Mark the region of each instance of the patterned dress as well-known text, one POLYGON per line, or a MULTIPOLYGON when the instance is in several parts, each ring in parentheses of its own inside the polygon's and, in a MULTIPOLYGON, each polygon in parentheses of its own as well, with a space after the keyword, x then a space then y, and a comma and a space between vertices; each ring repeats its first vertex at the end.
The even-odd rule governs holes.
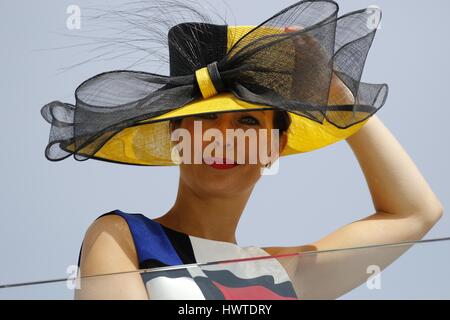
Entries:
MULTIPOLYGON (((126 213, 119 210, 115 210, 97 217, 113 214, 119 215, 125 219, 130 229, 138 257, 140 269, 147 269, 172 266, 188 265, 182 268, 164 268, 170 270, 150 270, 140 273, 150 299, 196 299, 231 300, 244 299, 248 300, 259 299, 298 299, 292 283, 284 268, 276 258, 263 258, 271 255, 264 250, 254 246, 241 247, 232 243, 202 238, 186 234, 169 228, 139 213, 126 213), (238 262, 229 263, 216 261, 232 260, 236 259, 242 260, 238 262), (207 263, 198 267, 196 263, 207 263)), ((78 266, 80 261, 79 255, 78 266)))

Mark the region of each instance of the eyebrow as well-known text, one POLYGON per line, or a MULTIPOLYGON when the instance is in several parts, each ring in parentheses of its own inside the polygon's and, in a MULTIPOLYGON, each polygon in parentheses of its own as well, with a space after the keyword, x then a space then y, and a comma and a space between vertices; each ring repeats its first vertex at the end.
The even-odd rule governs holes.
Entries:
POLYGON ((247 110, 249 111, 245 110, 247 111, 241 111, 244 113, 250 114, 251 112, 255 112, 255 111, 262 114, 264 116, 267 114, 263 111, 265 110, 247 110))
MULTIPOLYGON (((262 117, 264 121, 268 120, 266 118, 266 113, 264 111, 266 110, 252 110, 255 111, 261 114, 262 117)), ((247 114, 250 114, 251 111, 246 111, 247 114)))

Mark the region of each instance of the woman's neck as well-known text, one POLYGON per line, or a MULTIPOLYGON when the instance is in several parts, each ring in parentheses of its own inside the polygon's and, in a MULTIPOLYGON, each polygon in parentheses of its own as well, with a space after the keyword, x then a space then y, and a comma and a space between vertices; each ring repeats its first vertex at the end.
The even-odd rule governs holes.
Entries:
POLYGON ((228 242, 237 244, 235 235, 238 223, 242 213, 250 196, 252 189, 231 195, 221 196, 216 196, 209 194, 199 194, 195 192, 180 179, 179 189, 175 203, 171 209, 162 216, 154 220, 170 228, 190 235, 208 239, 228 242))

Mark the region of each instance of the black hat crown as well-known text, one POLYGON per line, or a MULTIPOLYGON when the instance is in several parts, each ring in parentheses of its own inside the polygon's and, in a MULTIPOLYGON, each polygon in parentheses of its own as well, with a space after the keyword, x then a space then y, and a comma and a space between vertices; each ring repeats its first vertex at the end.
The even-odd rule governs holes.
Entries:
POLYGON ((170 65, 170 76, 181 76, 193 74, 197 70, 215 61, 219 61, 227 54, 227 37, 228 25, 219 25, 204 23, 194 23, 183 23, 176 25, 169 30, 168 35, 168 42, 170 65))

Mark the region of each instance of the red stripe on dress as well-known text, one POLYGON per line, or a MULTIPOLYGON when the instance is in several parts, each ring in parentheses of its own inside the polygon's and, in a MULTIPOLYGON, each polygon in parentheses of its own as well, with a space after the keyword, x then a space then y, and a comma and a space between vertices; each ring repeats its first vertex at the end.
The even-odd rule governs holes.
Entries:
POLYGON ((214 281, 212 281, 216 287, 218 287, 224 296, 226 300, 259 300, 263 299, 270 300, 298 300, 297 298, 291 297, 282 296, 261 285, 256 285, 244 287, 228 287, 214 281))

